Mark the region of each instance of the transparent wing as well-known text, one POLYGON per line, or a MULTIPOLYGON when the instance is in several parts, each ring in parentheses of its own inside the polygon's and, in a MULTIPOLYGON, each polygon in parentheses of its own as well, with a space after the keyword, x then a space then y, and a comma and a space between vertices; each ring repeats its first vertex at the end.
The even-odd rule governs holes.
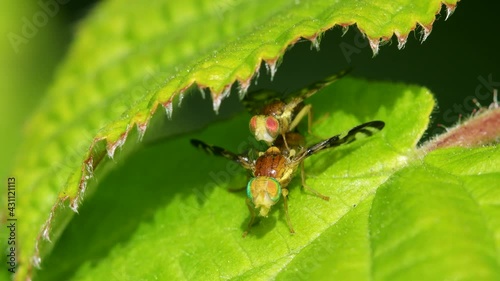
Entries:
POLYGON ((333 75, 327 77, 308 86, 300 90, 290 94, 286 96, 286 103, 287 103, 296 98, 303 100, 311 96, 323 88, 327 86, 340 79, 346 75, 351 71, 350 67, 349 69, 343 70, 333 75))

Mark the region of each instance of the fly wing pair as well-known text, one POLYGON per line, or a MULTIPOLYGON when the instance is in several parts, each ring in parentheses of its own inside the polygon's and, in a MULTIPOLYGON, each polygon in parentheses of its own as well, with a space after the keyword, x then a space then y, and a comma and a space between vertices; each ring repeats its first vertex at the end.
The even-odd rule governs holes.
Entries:
POLYGON ((285 216, 291 233, 295 233, 288 212, 287 196, 288 192, 287 186, 292 179, 298 166, 302 165, 301 174, 303 187, 324 199, 328 201, 328 197, 321 194, 313 189, 306 186, 304 181, 303 160, 312 155, 326 149, 331 148, 350 143, 356 140, 361 136, 370 136, 378 131, 382 130, 385 125, 384 121, 371 121, 355 127, 346 133, 337 135, 306 148, 300 147, 298 151, 284 147, 280 148, 273 145, 264 152, 255 160, 251 159, 245 155, 239 155, 217 146, 212 146, 198 140, 190 140, 193 145, 204 150, 209 153, 237 162, 252 173, 252 177, 247 184, 247 196, 246 203, 251 215, 247 230, 243 234, 244 238, 252 226, 256 216, 256 209, 260 210, 258 215, 266 217, 273 206, 282 198, 284 202, 285 216))
MULTIPOLYGON (((350 143, 358 139, 361 135, 368 137, 383 129, 386 124, 382 121, 371 121, 357 126, 345 133, 339 134, 317 143, 309 147, 293 157, 291 162, 299 162, 314 154, 326 149, 337 147, 341 145, 350 143)), ((213 155, 220 156, 238 163, 246 169, 252 170, 255 164, 255 160, 251 160, 248 156, 237 154, 220 147, 209 145, 200 140, 192 139, 191 144, 213 155)))

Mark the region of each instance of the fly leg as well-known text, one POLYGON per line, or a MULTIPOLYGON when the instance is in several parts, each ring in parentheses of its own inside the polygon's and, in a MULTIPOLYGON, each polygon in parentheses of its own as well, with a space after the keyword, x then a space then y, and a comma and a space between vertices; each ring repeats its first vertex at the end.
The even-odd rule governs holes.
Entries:
POLYGON ((305 177, 304 166, 304 162, 302 162, 301 165, 301 174, 302 186, 303 186, 305 190, 307 190, 317 196, 326 201, 329 201, 330 198, 329 197, 324 195, 312 188, 307 186, 305 183, 305 177))
POLYGON ((314 134, 313 133, 311 129, 312 127, 312 106, 310 105, 305 105, 299 112, 292 121, 291 125, 290 123, 289 131, 292 131, 299 123, 305 116, 307 113, 308 123, 308 129, 307 127, 308 134, 313 136, 316 138, 320 139, 322 138, 314 134))
POLYGON ((287 142, 286 138, 285 133, 282 133, 282 137, 285 147, 287 151, 290 151, 290 149, 287 142))
POLYGON ((288 201, 287 197, 288 193, 288 189, 284 188, 282 190, 283 199, 284 203, 285 215, 288 226, 291 234, 294 234, 295 232, 291 223, 291 222, 288 211, 288 201))
POLYGON ((246 198, 246 204, 249 210, 251 217, 248 226, 247 225, 247 229, 242 235, 242 237, 245 238, 249 232, 254 222, 256 216, 254 207, 249 198, 246 198))
MULTIPOLYGON (((311 105, 305 105, 295 116, 290 125, 288 131, 293 131, 293 130, 299 123, 302 119, 307 113, 309 115, 308 119, 312 119, 311 112, 311 105)), ((310 128, 307 130, 310 131, 310 128)))

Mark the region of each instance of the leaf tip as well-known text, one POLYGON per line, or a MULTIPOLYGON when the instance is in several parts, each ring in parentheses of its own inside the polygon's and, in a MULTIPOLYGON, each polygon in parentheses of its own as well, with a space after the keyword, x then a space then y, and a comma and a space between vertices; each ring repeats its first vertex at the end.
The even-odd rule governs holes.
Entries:
POLYGON ((79 196, 75 197, 77 198, 72 199, 69 205, 70 208, 76 213, 78 213, 78 209, 79 205, 78 206, 79 196))
POLYGON ((373 54, 372 58, 373 57, 375 57, 378 53, 379 52, 380 40, 379 38, 373 38, 375 39, 369 38, 369 44, 372 50, 373 54))
POLYGON ((173 110, 173 106, 171 98, 170 100, 162 104, 165 109, 166 113, 166 114, 169 120, 173 119, 172 118, 173 110))
POLYGON ((456 8, 456 4, 445 4, 447 11, 446 17, 445 20, 447 20, 454 12, 456 8))
POLYGON ((201 86, 198 87, 198 88, 201 95, 202 99, 205 99, 206 95, 205 90, 205 88, 201 86))
POLYGON ((245 80, 239 80, 238 93, 240 100, 242 100, 245 96, 247 92, 251 82, 252 77, 249 78, 245 80))
MULTIPOLYGON (((37 269, 41 269, 41 265, 40 267, 41 262, 41 258, 40 258, 39 254, 35 254, 32 258, 32 263, 37 269)), ((27 280, 32 280, 30 279, 29 279, 27 280)))
POLYGON ((427 25, 419 24, 422 28, 421 39, 421 43, 424 43, 430 34, 431 34, 432 30, 432 23, 431 23, 427 25))
POLYGON ((85 168, 85 172, 86 172, 83 179, 86 180, 93 178, 94 167, 93 162, 93 157, 89 157, 88 159, 84 161, 85 168))
POLYGON ((127 128, 124 133, 122 133, 118 139, 114 142, 109 142, 106 147, 109 158, 113 159, 114 155, 115 152, 118 147, 122 147, 126 140, 128 133, 129 129, 127 125, 127 128))
POLYGON ((184 98, 184 92, 181 92, 179 95, 178 103, 178 107, 181 107, 182 102, 184 98))
POLYGON ((265 60, 265 64, 267 72, 270 74, 270 80, 273 81, 274 76, 277 70, 277 59, 272 59, 268 60, 265 60))
POLYGON ((321 50, 320 49, 320 44, 321 38, 319 34, 315 34, 314 36, 307 38, 310 42, 311 40, 311 51, 313 48, 317 51, 321 50))
POLYGON ((212 92, 213 106, 213 108, 216 114, 218 114, 218 113, 222 100, 230 95, 231 85, 227 85, 223 90, 221 93, 218 93, 212 92))
MULTIPOLYGON (((43 225, 41 236, 44 240, 51 242, 50 237, 50 228, 52 221, 54 213, 55 205, 50 212, 48 218, 43 225)), ((38 249, 38 242, 37 240, 36 249, 38 249)))
POLYGON ((338 24, 341 26, 342 30, 342 32, 341 37, 342 37, 348 32, 349 28, 350 25, 348 24, 338 24))
POLYGON ((138 133, 138 138, 139 142, 141 142, 144 136, 147 129, 148 123, 146 122, 142 123, 137 123, 136 125, 138 133))
POLYGON ((408 34, 400 35, 402 34, 396 33, 395 33, 398 40, 398 49, 400 50, 404 49, 406 43, 408 38, 408 34))
POLYGON ((50 230, 48 225, 46 226, 45 226, 42 232, 42 235, 43 239, 49 242, 52 242, 50 238, 50 230))

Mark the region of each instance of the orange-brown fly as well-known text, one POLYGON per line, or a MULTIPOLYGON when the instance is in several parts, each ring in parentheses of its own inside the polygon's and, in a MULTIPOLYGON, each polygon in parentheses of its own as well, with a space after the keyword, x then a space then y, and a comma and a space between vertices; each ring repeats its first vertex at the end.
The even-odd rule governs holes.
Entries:
POLYGON ((302 119, 307 115, 309 128, 312 121, 311 109, 311 105, 306 105, 303 101, 323 88, 336 81, 348 73, 348 69, 328 77, 309 86, 291 94, 284 99, 282 94, 274 91, 264 90, 250 93, 244 98, 243 103, 249 112, 254 114, 250 121, 249 126, 251 132, 258 141, 265 141, 270 147, 274 142, 281 135, 285 142, 285 147, 288 141, 284 138, 285 133, 293 131, 302 119))
MULTIPOLYGON (((357 126, 346 133, 337 135, 306 148, 302 144, 301 135, 286 136, 291 140, 290 145, 282 146, 271 146, 264 152, 260 152, 257 159, 252 159, 248 156, 235 154, 220 147, 210 145, 198 140, 190 140, 193 145, 215 155, 224 157, 233 161, 238 162, 241 166, 250 171, 252 176, 248 183, 246 188, 247 196, 246 202, 251 214, 251 218, 248 227, 242 236, 246 236, 252 225, 256 216, 256 208, 260 216, 267 217, 271 207, 277 203, 282 195, 283 198, 286 220, 291 233, 295 233, 289 217, 287 199, 288 191, 287 187, 298 169, 299 165, 303 165, 303 160, 312 155, 327 148, 335 147, 355 141, 359 135, 370 136, 384 128, 385 124, 383 121, 372 121, 357 126)), ((305 189, 326 200, 330 199, 305 185, 304 175, 302 167, 302 184, 305 189)))

